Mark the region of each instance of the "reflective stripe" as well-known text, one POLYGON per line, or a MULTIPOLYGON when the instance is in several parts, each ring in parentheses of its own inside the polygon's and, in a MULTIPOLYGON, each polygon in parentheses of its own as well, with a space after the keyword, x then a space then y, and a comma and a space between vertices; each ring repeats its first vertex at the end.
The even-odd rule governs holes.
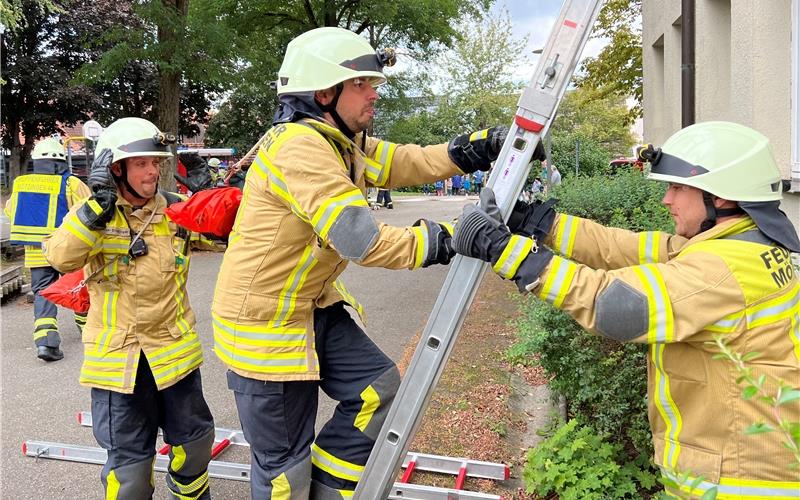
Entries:
POLYGON ((28 174, 17 177, 13 184, 10 208, 10 242, 18 244, 31 244, 35 246, 40 246, 44 236, 52 233, 61 223, 68 210, 67 187, 71 174, 28 174))
POLYGON ((744 311, 738 311, 722 318, 713 324, 709 325, 705 328, 708 331, 722 333, 731 333, 736 330, 736 329, 742 321, 744 317, 744 311))
POLYGON ((336 457, 322 449, 314 442, 311 448, 311 458, 312 464, 335 477, 351 481, 358 482, 364 470, 364 466, 351 463, 336 457))
POLYGON ((292 211, 303 220, 308 222, 309 218, 304 212, 302 208, 290 193, 285 180, 282 174, 269 160, 263 149, 260 148, 253 163, 255 169, 251 169, 258 175, 269 180, 269 187, 272 192, 287 202, 292 211))
POLYGON ((106 478, 106 493, 105 500, 117 500, 121 486, 119 481, 116 476, 116 470, 111 470, 106 478))
POLYGON ((639 264, 655 263, 659 262, 659 251, 661 239, 661 233, 657 232, 643 232, 639 234, 639 264))
POLYGON ((57 329, 57 322, 56 318, 47 317, 43 317, 35 320, 34 325, 35 329, 41 326, 51 326, 57 329))
POLYGON ((482 130, 473 132, 469 137, 469 142, 473 142, 473 141, 486 139, 488 136, 488 129, 484 129, 482 130))
POLYGON ((118 291, 103 292, 103 312, 102 323, 103 327, 99 341, 96 344, 96 352, 103 352, 107 351, 111 338, 116 332, 116 311, 119 295, 118 291))
MULTIPOLYGON (((173 456, 170 461, 170 468, 172 471, 179 472, 185 463, 186 459, 186 453, 182 445, 172 446, 170 450, 173 456)), ((182 488, 178 485, 182 493, 184 492, 182 488)))
POLYGON ((572 281, 577 270, 577 264, 558 256, 554 256, 551 261, 549 270, 546 274, 544 283, 538 293, 538 296, 555 307, 560 307, 571 286, 572 281))
POLYGON ((96 233, 90 230, 75 216, 70 216, 64 220, 62 226, 69 232, 90 247, 94 246, 98 237, 96 233))
POLYGON ((767 325, 788 319, 790 323, 789 334, 791 340, 794 346, 794 351, 797 358, 800 359, 800 282, 795 282, 795 285, 788 290, 783 295, 750 308, 746 312, 748 328, 753 328, 767 325))
POLYGON ((25 254, 24 267, 28 268, 43 267, 49 267, 50 265, 46 259, 40 247, 26 245, 24 248, 25 254))
POLYGON ((338 279, 334 281, 333 286, 346 302, 356 310, 363 323, 366 325, 366 315, 362 304, 346 289, 344 284, 338 279))
POLYGON ((361 392, 360 396, 363 402, 361 409, 358 413, 354 421, 354 426, 362 432, 364 432, 376 410, 380 407, 380 397, 373 387, 369 385, 361 392))
POLYGON ((344 207, 349 206, 359 206, 368 207, 368 204, 360 190, 356 189, 325 200, 317 210, 311 221, 316 233, 323 239, 327 239, 327 235, 331 227, 344 207))
POLYGON ((650 350, 650 355, 654 368, 654 376, 655 406, 665 423, 663 464, 672 468, 676 467, 680 451, 679 437, 682 427, 682 418, 671 394, 670 381, 664 367, 664 355, 666 344, 674 341, 674 322, 671 304, 663 278, 655 265, 649 264, 632 268, 642 284, 648 299, 648 341, 651 345, 650 350))
POLYGON ((715 484, 690 475, 685 480, 681 481, 683 475, 679 476, 668 470, 661 470, 664 475, 678 484, 681 491, 697 496, 701 496, 713 488, 717 488, 717 499, 723 500, 728 499, 763 499, 767 498, 779 500, 786 499, 800 499, 800 482, 755 480, 734 478, 721 478, 719 484, 715 484), (690 487, 695 481, 699 481, 694 488, 690 487))
POLYGON ((389 178, 394 155, 397 148, 397 144, 385 141, 379 141, 372 158, 365 158, 366 168, 365 175, 371 184, 380 187, 385 186, 389 178))
POLYGON ((237 343, 255 346, 274 347, 300 347, 305 349, 306 341, 306 333, 304 328, 276 328, 264 326, 263 329, 253 330, 248 331, 244 329, 254 327, 244 327, 231 324, 222 320, 213 314, 213 325, 215 329, 221 335, 232 344, 237 343))
POLYGON ((572 256, 579 220, 575 217, 567 215, 561 214, 559 220, 554 239, 554 245, 562 255, 568 258, 572 256))
POLYGON ((184 315, 186 311, 185 305, 186 301, 186 295, 185 288, 190 257, 184 257, 184 266, 181 271, 175 273, 174 280, 176 284, 176 292, 173 298, 175 301, 177 306, 177 310, 175 322, 181 332, 185 334, 191 330, 191 326, 185 318, 184 315))
POLYGON ((498 261, 494 264, 493 269, 496 273, 505 279, 512 279, 515 275, 520 265, 530 253, 533 246, 533 239, 518 235, 512 235, 510 240, 499 257, 498 261))
POLYGON ((420 268, 423 264, 428 254, 428 248, 429 246, 427 230, 424 226, 416 226, 410 228, 415 237, 415 255, 413 267, 415 269, 420 268))
POLYGON ((290 318, 295 309, 297 296, 303 285, 310 271, 319 262, 312 256, 312 247, 306 246, 298 261, 287 278, 279 296, 277 308, 272 320, 273 327, 278 327, 290 318))

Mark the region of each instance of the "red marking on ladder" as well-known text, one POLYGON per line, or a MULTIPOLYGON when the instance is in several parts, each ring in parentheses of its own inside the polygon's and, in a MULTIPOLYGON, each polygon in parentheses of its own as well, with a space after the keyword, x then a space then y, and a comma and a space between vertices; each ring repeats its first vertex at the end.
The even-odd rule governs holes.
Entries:
POLYGON ((416 460, 410 461, 399 482, 402 483, 408 483, 412 476, 416 466, 416 460))
POLYGON ((225 450, 231 443, 230 439, 225 438, 212 448, 211 456, 212 460, 225 450))
POLYGON ((157 452, 161 455, 166 455, 169 453, 171 446, 167 444, 166 444, 157 452))
POLYGON ((526 130, 531 131, 537 133, 541 131, 544 127, 544 125, 529 119, 516 115, 515 118, 515 123, 520 127, 526 130))
POLYGON ((505 466, 504 475, 504 479, 507 480, 510 478, 510 469, 508 465, 505 466))
POLYGON ((573 21, 566 19, 565 18, 564 25, 570 28, 575 28, 577 27, 577 23, 573 21))
POLYGON ((462 464, 459 470, 454 489, 458 490, 462 490, 466 479, 466 463, 462 463, 462 464))
POLYGON ((22 444, 22 451, 23 455, 27 455, 27 444, 28 443, 24 442, 22 444))
POLYGON ((82 413, 80 412, 77 413, 77 419, 80 426, 82 423, 82 413))

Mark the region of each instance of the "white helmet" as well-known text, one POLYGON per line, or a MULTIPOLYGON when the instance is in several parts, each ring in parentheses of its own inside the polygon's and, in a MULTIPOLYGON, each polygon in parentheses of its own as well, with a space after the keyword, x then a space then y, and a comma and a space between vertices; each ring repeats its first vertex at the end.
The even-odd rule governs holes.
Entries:
POLYGON ((98 154, 105 149, 110 149, 113 154, 113 163, 126 158, 143 156, 170 157, 174 155, 169 146, 175 142, 175 135, 162 133, 154 124, 145 119, 132 117, 117 120, 107 127, 100 136, 95 149, 98 154))
POLYGON ((376 52, 366 39, 348 30, 334 27, 324 27, 308 31, 295 38, 288 44, 285 56, 278 74, 277 89, 278 95, 310 92, 327 89, 347 80, 359 77, 369 79, 374 87, 384 83, 386 79, 382 71, 383 67, 393 65, 395 58, 394 51, 390 49, 376 52))
POLYGON ((66 154, 64 145, 55 138, 50 137, 41 140, 36 143, 32 152, 32 160, 51 159, 66 161, 66 154))

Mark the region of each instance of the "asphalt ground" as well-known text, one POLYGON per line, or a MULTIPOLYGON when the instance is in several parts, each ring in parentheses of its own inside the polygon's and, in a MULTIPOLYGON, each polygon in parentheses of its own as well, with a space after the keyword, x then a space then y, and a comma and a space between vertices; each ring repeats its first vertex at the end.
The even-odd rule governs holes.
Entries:
MULTIPOLYGON (((54 363, 46 363, 36 358, 32 340, 33 306, 22 297, 3 304, 0 362, 0 499, 100 499, 103 495, 99 477, 102 466, 23 456, 21 449, 23 441, 45 441, 97 447, 90 429, 79 425, 76 417, 79 412, 90 410, 90 390, 77 384, 82 357, 82 345, 70 311, 60 308, 58 322, 65 359, 54 363)), ((423 330, 448 268, 438 266, 416 271, 367 268, 351 264, 343 275, 344 284, 364 306, 367 316, 366 332, 389 357, 398 361, 415 333, 423 330)), ((221 253, 200 252, 193 255, 188 284, 190 300, 197 316, 197 330, 201 335, 205 351, 205 362, 202 368, 204 392, 218 427, 240 429, 233 397, 226 385, 224 366, 213 353, 210 309, 221 253)), ((443 221, 455 218, 468 199, 464 197, 395 197, 395 210, 382 209, 373 212, 377 220, 396 226, 406 226, 421 218, 443 221)), ((249 499, 249 483, 212 478, 211 486, 214 499, 249 499)), ((219 456, 220 460, 245 463, 250 459, 245 447, 232 447, 219 456)), ((332 414, 334 403, 321 394, 317 428, 332 414)), ((167 499, 163 474, 156 472, 156 499, 167 499)))

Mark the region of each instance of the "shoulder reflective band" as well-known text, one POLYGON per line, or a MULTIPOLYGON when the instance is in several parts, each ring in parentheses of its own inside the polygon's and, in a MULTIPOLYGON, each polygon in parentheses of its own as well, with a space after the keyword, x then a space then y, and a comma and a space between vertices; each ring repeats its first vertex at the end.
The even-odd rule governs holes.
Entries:
POLYGON ((651 173, 656 174, 685 178, 693 177, 707 173, 708 170, 700 166, 694 165, 670 154, 662 152, 660 156, 653 162, 651 162, 651 173))

